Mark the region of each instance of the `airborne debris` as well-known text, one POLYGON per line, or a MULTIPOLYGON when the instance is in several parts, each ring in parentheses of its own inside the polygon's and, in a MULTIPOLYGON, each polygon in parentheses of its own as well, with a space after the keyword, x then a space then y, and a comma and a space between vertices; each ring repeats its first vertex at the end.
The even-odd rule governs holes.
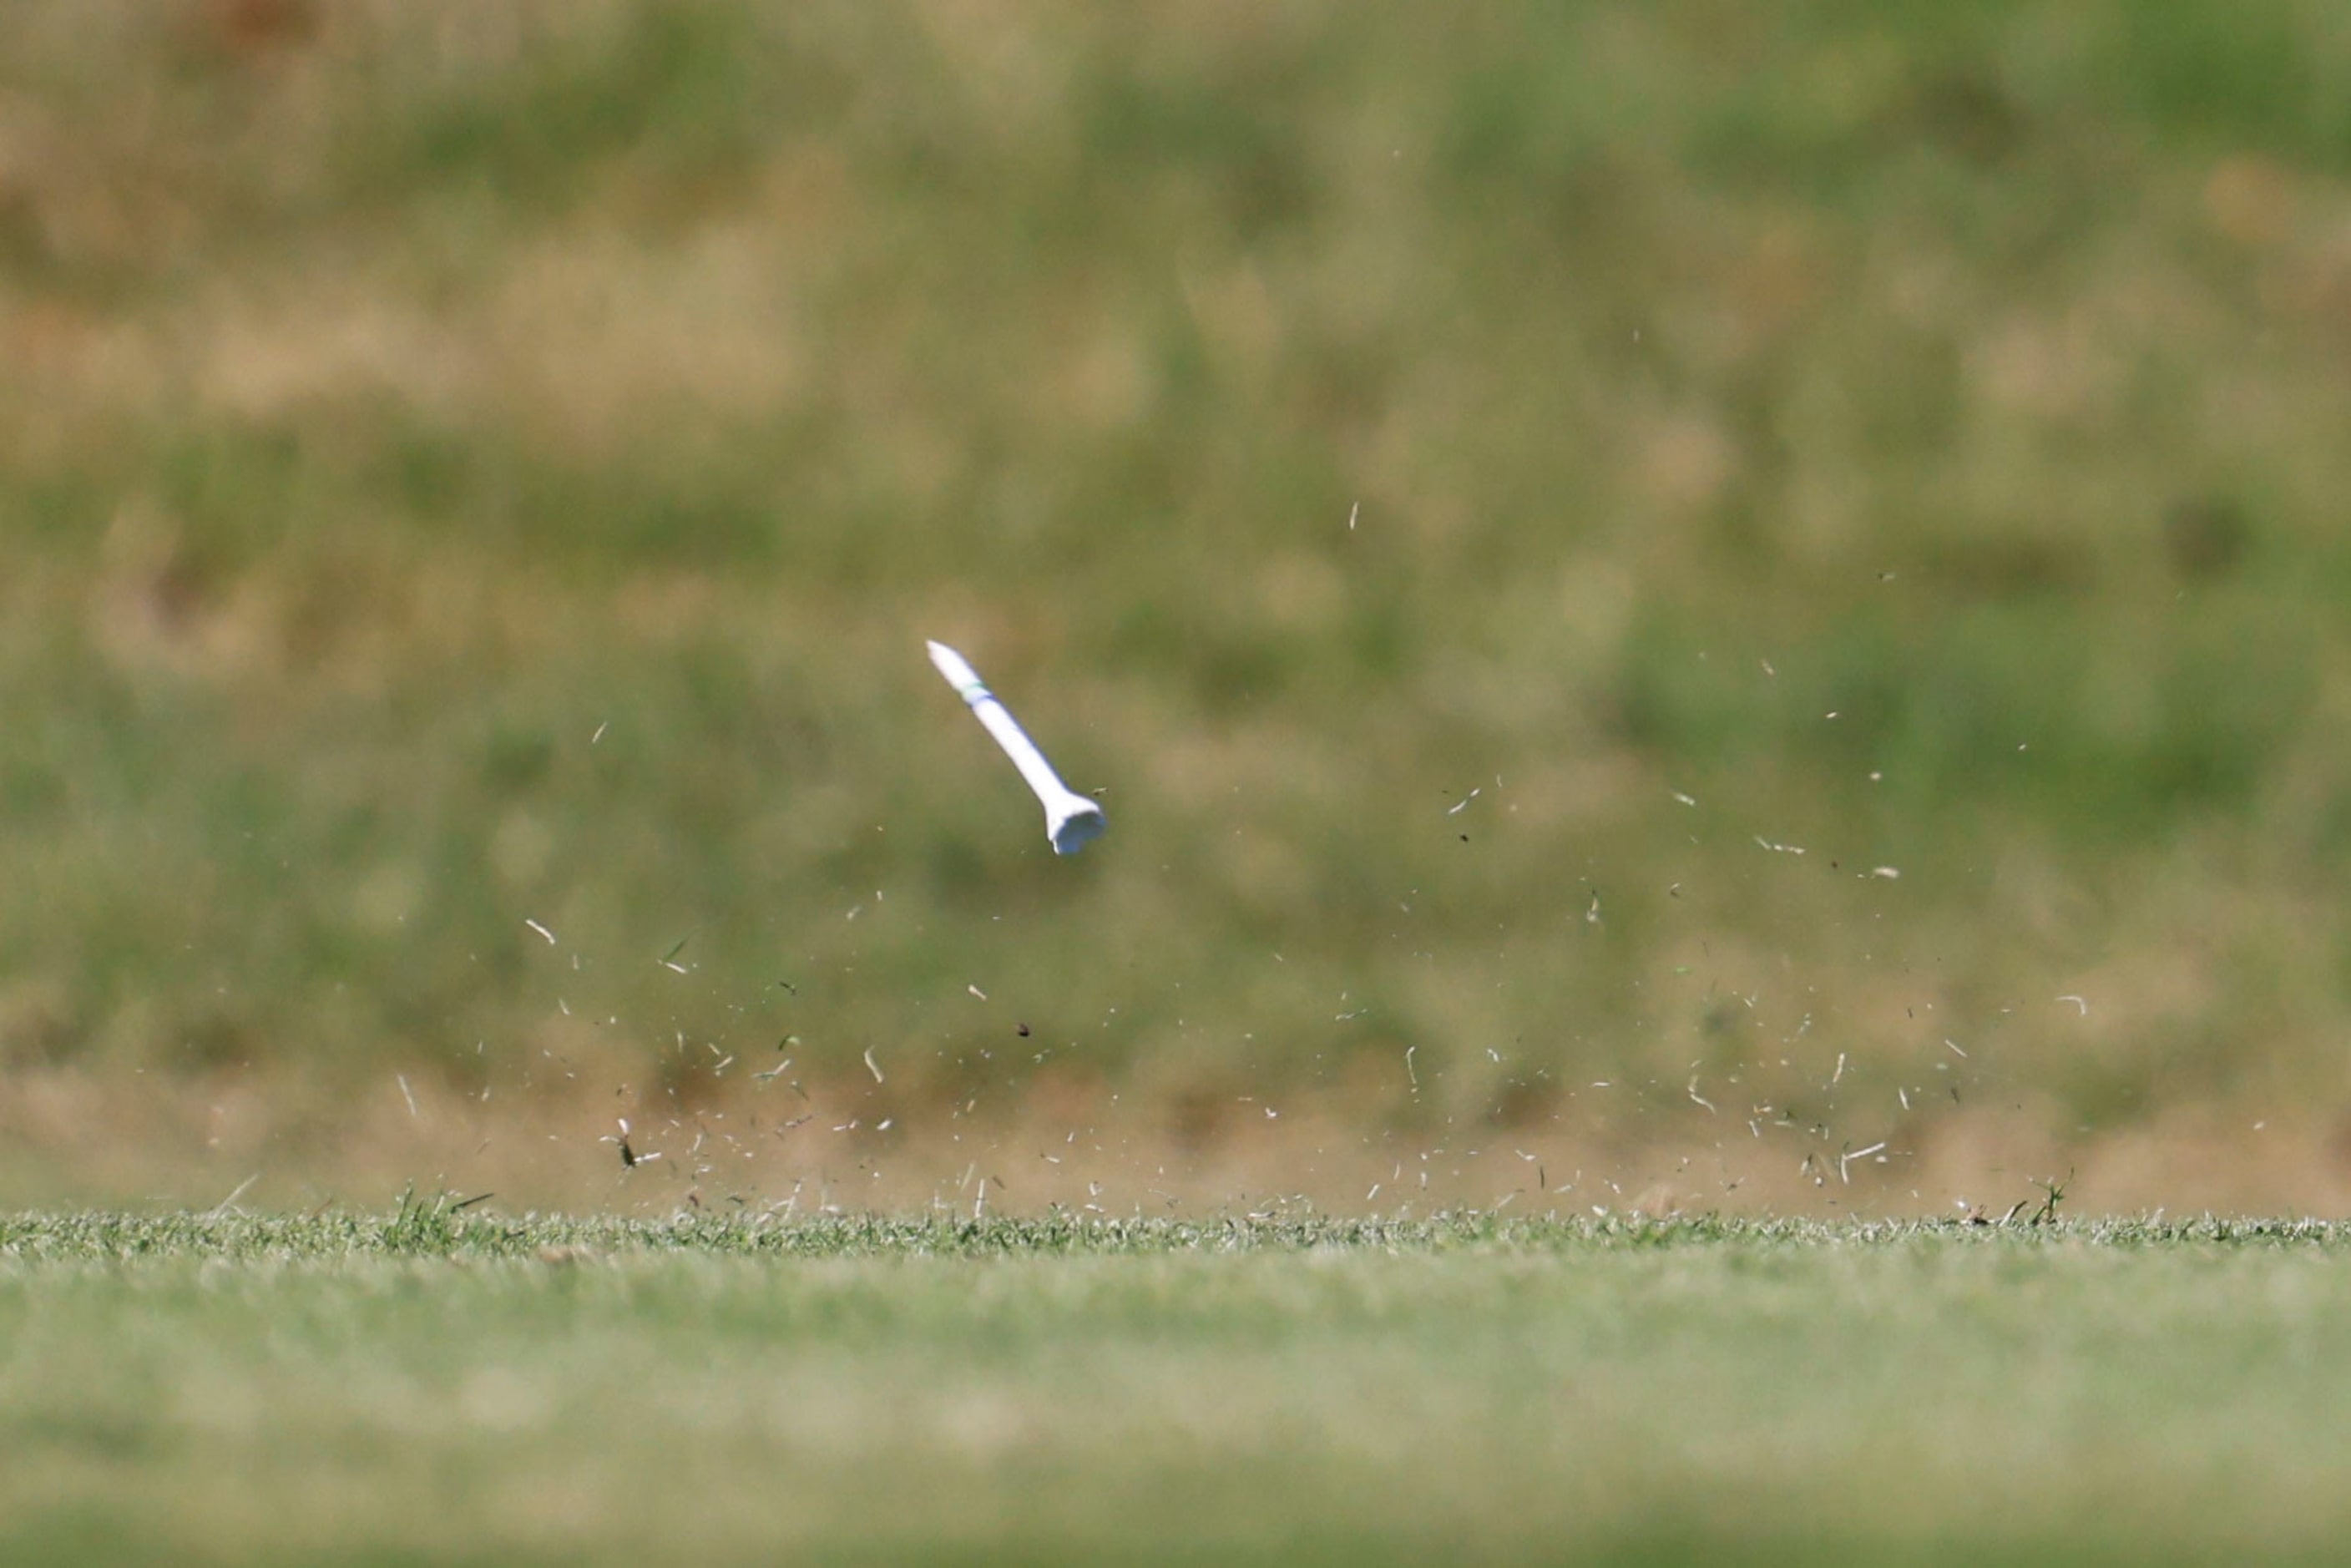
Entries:
POLYGON ((1839 1155, 1838 1167, 1841 1183, 1849 1185, 1848 1166, 1852 1161, 1880 1154, 1886 1146, 1884 1140, 1862 1149, 1839 1155))
POLYGON ((256 1172, 246 1178, 235 1186, 221 1203, 209 1212, 207 1218, 217 1218, 226 1213, 247 1190, 258 1181, 261 1173, 256 1172))
POLYGON ((641 1155, 635 1151, 631 1142, 631 1125, 626 1118, 618 1118, 617 1123, 618 1135, 607 1135, 602 1141, 615 1143, 624 1168, 633 1168, 639 1165, 651 1163, 663 1157, 657 1153, 641 1155))

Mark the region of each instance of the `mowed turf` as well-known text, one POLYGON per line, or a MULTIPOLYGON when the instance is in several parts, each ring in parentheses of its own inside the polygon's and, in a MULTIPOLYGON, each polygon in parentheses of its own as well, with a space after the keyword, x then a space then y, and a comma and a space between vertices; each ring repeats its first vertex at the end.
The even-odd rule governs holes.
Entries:
POLYGON ((374 1216, 270 1219, 49 1215, 0 1224, 0 1556, 47 1561, 2211 1561, 2325 1555, 2351 1521, 2351 1227, 2319 1225, 1831 1226, 1463 1217, 1403 1224, 1245 1215, 1217 1223, 700 1218, 658 1224, 504 1218, 437 1201, 374 1216))

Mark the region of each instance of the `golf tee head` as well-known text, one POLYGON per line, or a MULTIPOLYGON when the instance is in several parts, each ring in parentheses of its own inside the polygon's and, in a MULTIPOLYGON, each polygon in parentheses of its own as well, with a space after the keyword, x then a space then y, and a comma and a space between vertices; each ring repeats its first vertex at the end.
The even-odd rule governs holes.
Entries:
POLYGON ((1048 808, 1048 831, 1054 852, 1059 855, 1072 855, 1106 831, 1106 816, 1099 804, 1087 798, 1072 794, 1057 807, 1048 808))

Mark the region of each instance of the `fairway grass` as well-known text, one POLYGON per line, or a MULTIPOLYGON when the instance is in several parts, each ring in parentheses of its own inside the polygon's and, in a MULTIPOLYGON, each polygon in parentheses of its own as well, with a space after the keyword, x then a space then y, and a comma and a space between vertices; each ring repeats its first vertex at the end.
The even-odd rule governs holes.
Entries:
POLYGON ((660 1222, 504 1218, 437 1200, 384 1214, 281 1219, 71 1214, 0 1219, 0 1548, 7 1560, 722 1562, 2202 1561, 2323 1556, 2351 1518, 2340 1481, 2351 1466, 2351 1228, 2313 1224, 1839 1225, 1458 1217, 1408 1223, 1238 1215, 1218 1222, 693 1218, 660 1222))

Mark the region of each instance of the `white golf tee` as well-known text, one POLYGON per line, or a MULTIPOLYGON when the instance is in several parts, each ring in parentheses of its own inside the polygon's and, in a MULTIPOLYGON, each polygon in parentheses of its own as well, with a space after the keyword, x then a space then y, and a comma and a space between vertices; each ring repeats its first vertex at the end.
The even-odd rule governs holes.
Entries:
POLYGON ((1056 854, 1072 854, 1106 831, 1106 818, 1099 803, 1069 789, 1014 717, 987 689, 967 660, 946 645, 933 640, 926 644, 932 664, 968 706, 1012 761, 1045 809, 1048 834, 1056 854))

